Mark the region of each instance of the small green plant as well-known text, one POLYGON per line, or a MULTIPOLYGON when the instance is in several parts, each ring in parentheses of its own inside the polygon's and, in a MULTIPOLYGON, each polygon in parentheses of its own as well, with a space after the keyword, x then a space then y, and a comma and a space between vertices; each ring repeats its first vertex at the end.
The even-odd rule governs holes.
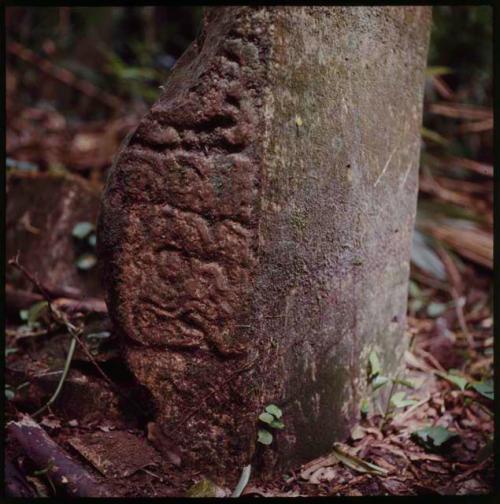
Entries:
MULTIPOLYGON (((265 409, 258 417, 259 421, 265 424, 267 428, 276 429, 283 429, 285 426, 281 419, 283 414, 281 409, 277 406, 273 404, 269 404, 265 409)), ((270 445, 273 440, 273 434, 268 430, 262 428, 258 430, 258 437, 257 441, 262 444, 266 445, 270 445)))
MULTIPOLYGON (((394 378, 388 377, 383 375, 380 361, 377 352, 373 351, 369 353, 368 362, 368 371, 367 369, 368 382, 371 387, 372 393, 383 387, 387 384, 391 382, 391 388, 385 412, 381 411, 383 416, 381 425, 383 426, 391 415, 394 409, 407 407, 415 405, 417 401, 406 398, 404 392, 398 392, 394 393, 396 385, 400 385, 414 390, 416 386, 412 381, 401 379, 397 376, 394 378)), ((368 400, 365 397, 362 401, 360 409, 361 415, 364 419, 368 416, 369 408, 368 400)))
POLYGON ((96 239, 95 226, 89 222, 79 222, 74 227, 72 231, 72 235, 75 240, 75 244, 79 255, 75 263, 77 268, 83 271, 93 268, 97 262, 97 259, 95 255, 96 239))
POLYGON ((24 382, 17 386, 13 386, 9 384, 5 383, 5 397, 7 400, 11 400, 15 398, 16 393, 31 384, 29 383, 31 382, 24 382))
POLYGON ((458 387, 461 391, 465 391, 467 389, 472 389, 482 396, 488 398, 486 399, 494 400, 494 391, 492 379, 487 379, 480 381, 470 381, 464 377, 459 375, 459 371, 451 368, 448 373, 436 371, 435 374, 441 378, 458 387))
POLYGON ((457 433, 449 430, 441 426, 427 426, 425 428, 412 432, 411 437, 425 448, 429 450, 437 450, 446 445, 458 437, 457 433))
POLYGON ((12 400, 15 396, 15 392, 9 384, 5 384, 5 398, 8 400, 12 400))
MULTIPOLYGON (((406 393, 402 391, 395 392, 397 384, 412 389, 417 389, 421 385, 413 381, 402 379, 397 376, 394 378, 383 376, 380 361, 376 352, 372 351, 369 355, 367 369, 368 383, 371 387, 372 393, 391 382, 391 386, 385 411, 379 407, 382 418, 380 426, 382 430, 397 409, 416 406, 420 403, 414 399, 406 397, 406 393)), ((463 392, 467 390, 474 390, 478 395, 493 401, 494 397, 493 381, 485 378, 481 381, 470 381, 457 370, 451 369, 448 373, 435 371, 435 375, 449 383, 463 392)), ((422 443, 427 443, 428 448, 438 447, 446 441, 443 427, 435 430, 424 429, 414 433, 413 438, 422 443), (435 435, 437 439, 433 441, 435 435)), ((366 418, 369 413, 369 402, 368 398, 363 398, 360 405, 360 413, 362 418, 366 418)), ((465 401, 473 401, 479 404, 488 414, 492 414, 488 405, 482 404, 478 399, 465 397, 465 401)), ((375 400, 372 405, 375 406, 375 400)))
POLYGON ((90 233, 94 231, 94 226, 92 223, 88 222, 78 222, 74 227, 72 231, 72 236, 79 240, 83 240, 88 237, 90 233))
POLYGON ((20 317, 25 320, 30 327, 40 327, 40 321, 48 312, 48 305, 47 301, 41 301, 34 304, 24 313, 24 310, 21 310, 20 317))

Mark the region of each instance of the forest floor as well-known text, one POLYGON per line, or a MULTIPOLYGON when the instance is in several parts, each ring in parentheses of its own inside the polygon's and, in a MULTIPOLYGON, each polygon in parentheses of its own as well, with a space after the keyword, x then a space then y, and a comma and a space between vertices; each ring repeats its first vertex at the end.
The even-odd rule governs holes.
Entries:
MULTIPOLYGON (((288 471, 274 480, 262 481, 252 474, 242 494, 248 496, 484 494, 493 492, 493 322, 491 294, 492 274, 492 167, 487 161, 434 156, 435 165, 454 163, 467 173, 458 177, 443 174, 426 156, 421 176, 422 211, 429 202, 482 214, 481 223, 470 217, 469 227, 420 212, 416 233, 433 235, 434 250, 425 242, 414 254, 410 287, 408 327, 412 342, 405 355, 406 375, 386 378, 375 357, 371 361, 371 387, 376 394, 386 393, 388 403, 380 410, 370 403, 363 405, 363 419, 352 429, 350 437, 334 446, 331 453, 288 471)), ((34 497, 64 494, 70 486, 72 494, 89 495, 102 491, 111 496, 135 496, 230 495, 233 489, 215 487, 198 472, 181 467, 174 456, 167 460, 161 457, 147 438, 148 412, 137 405, 141 398, 120 359, 117 341, 101 295, 87 300, 85 295, 41 284, 33 265, 24 263, 21 257, 7 257, 9 278, 24 278, 24 288, 8 283, 5 347, 5 417, 8 434, 6 449, 6 488, 10 493, 34 497), (44 408, 64 376, 63 389, 52 404, 44 408), (80 476, 86 474, 99 482, 98 490, 80 476), (67 471, 64 475, 52 460, 57 459, 67 471), (39 442, 29 443, 32 434, 39 442)), ((72 173, 100 189, 114 153, 142 111, 90 123, 68 122, 63 115, 47 107, 22 105, 17 96, 19 74, 7 71, 7 152, 9 168, 35 173, 33 181, 41 172, 72 173)), ((437 96, 445 103, 426 103, 427 110, 461 123, 461 134, 483 138, 492 128, 492 112, 479 107, 464 108, 439 76, 432 78, 437 96)), ((41 63, 15 45, 8 50, 35 67, 41 63)), ((40 230, 25 212, 21 226, 36 237, 40 230)), ((444 139, 428 131, 426 136, 438 144, 444 139)), ((51 249, 39 253, 50 263, 51 249)), ((94 270, 92 259, 80 268, 94 270)))
MULTIPOLYGON (((360 495, 479 494, 492 492, 494 476, 492 450, 493 428, 493 392, 491 383, 482 379, 492 370, 492 315, 485 304, 486 294, 476 286, 481 280, 469 282, 468 295, 475 297, 474 308, 464 312, 459 302, 439 319, 409 317, 412 345, 405 355, 406 375, 398 377, 399 396, 393 389, 391 404, 383 411, 370 411, 352 430, 350 438, 336 445, 336 451, 291 470, 270 482, 252 478, 242 494, 260 496, 360 495)), ((109 342, 98 354, 93 347, 94 360, 78 347, 62 394, 53 406, 36 416, 36 421, 62 449, 76 459, 85 471, 100 479, 111 495, 130 496, 186 495, 189 491, 204 495, 219 492, 221 496, 230 494, 231 489, 218 489, 204 480, 203 475, 176 466, 175 461, 163 461, 148 441, 140 418, 123 415, 117 390, 127 390, 123 372, 116 360, 116 347, 109 342), (95 367, 95 359, 112 382, 121 376, 120 388, 110 386, 95 367)), ((7 420, 19 420, 23 413, 31 413, 47 401, 59 380, 53 369, 63 367, 69 336, 65 331, 49 331, 53 334, 28 335, 23 327, 9 326, 7 333, 7 380, 13 395, 7 403, 7 420)), ((18 466, 40 495, 51 495, 53 483, 29 448, 20 443, 9 443, 7 447, 7 459, 18 466)), ((394 386, 389 383, 380 388, 394 386)))

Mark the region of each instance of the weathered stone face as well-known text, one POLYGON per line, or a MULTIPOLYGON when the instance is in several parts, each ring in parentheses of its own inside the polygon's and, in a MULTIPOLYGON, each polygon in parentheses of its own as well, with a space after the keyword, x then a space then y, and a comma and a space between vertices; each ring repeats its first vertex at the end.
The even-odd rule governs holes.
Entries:
POLYGON ((270 401, 283 407, 285 427, 267 453, 277 453, 287 462, 324 453, 355 419, 365 387, 368 351, 378 349, 388 371, 395 369, 403 344, 410 237, 415 211, 420 118, 430 9, 409 7, 348 8, 322 7, 226 8, 208 9, 202 34, 177 64, 161 98, 140 124, 111 171, 103 199, 99 230, 99 249, 105 268, 109 310, 122 334, 128 363, 139 381, 149 389, 157 406, 158 422, 165 436, 175 439, 185 460, 212 474, 235 476, 254 452, 258 414, 270 401))
POLYGON ((149 388, 157 404, 159 419, 166 436, 178 437, 171 432, 179 425, 182 437, 188 436, 183 456, 194 463, 214 461, 221 452, 238 464, 246 458, 253 442, 257 396, 250 396, 238 371, 246 362, 254 342, 248 342, 240 328, 248 318, 252 271, 256 264, 258 215, 256 211, 259 192, 262 151, 258 135, 263 123, 263 89, 267 84, 266 52, 269 44, 266 32, 252 40, 261 24, 250 10, 209 10, 206 30, 178 63, 162 97, 143 120, 111 172, 103 202, 99 240, 102 257, 107 266, 110 311, 129 343, 126 350, 129 363, 139 380, 149 388), (215 392, 205 405, 200 402, 211 386, 215 392), (182 424, 193 409, 201 412, 182 424), (225 382, 236 371, 231 382, 225 382))

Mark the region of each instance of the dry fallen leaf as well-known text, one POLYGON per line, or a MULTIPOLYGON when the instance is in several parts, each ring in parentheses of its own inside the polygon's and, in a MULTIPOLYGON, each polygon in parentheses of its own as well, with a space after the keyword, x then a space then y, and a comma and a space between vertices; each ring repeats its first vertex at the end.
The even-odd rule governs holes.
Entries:
POLYGON ((338 464, 339 461, 335 454, 329 454, 329 455, 317 458, 301 467, 300 477, 305 480, 308 480, 315 471, 321 468, 338 464))

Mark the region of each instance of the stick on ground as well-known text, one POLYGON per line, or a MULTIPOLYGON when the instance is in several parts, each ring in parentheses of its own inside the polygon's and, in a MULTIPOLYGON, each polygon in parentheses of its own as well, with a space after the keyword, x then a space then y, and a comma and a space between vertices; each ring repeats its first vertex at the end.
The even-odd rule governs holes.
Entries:
POLYGON ((56 444, 38 424, 28 415, 24 415, 19 421, 12 421, 7 424, 7 432, 21 447, 25 453, 40 470, 47 470, 47 474, 58 488, 66 495, 81 497, 97 497, 106 495, 106 491, 101 482, 97 481, 83 466, 75 462, 66 452, 63 448, 56 444))

